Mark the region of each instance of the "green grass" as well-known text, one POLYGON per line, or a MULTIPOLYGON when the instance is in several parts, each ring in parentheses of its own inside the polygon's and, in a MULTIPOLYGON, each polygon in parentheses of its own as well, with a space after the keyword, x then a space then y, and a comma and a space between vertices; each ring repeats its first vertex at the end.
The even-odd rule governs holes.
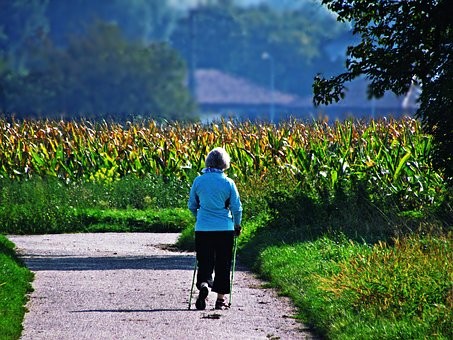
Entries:
POLYGON ((413 235, 398 241, 391 245, 381 243, 371 246, 340 238, 336 240, 326 237, 310 242, 268 247, 261 253, 258 264, 260 273, 285 295, 290 296, 299 308, 299 317, 331 339, 424 339, 428 338, 451 339, 453 335, 451 326, 453 322, 453 247, 452 234, 446 236, 432 237, 420 237, 413 235))
POLYGON ((8 240, 4 236, 0 235, 0 339, 19 339, 22 329, 22 322, 25 311, 26 298, 26 294, 32 291, 31 282, 33 278, 33 274, 18 260, 14 253, 14 244, 8 240))
POLYGON ((67 184, 55 178, 35 179, 18 182, 0 178, 0 233, 7 234, 33 234, 99 231, 115 231, 178 232, 192 222, 192 217, 186 208, 189 185, 175 179, 164 182, 161 178, 150 176, 143 179, 127 177, 110 184, 89 183, 67 184))
POLYGON ((80 214, 83 219, 84 228, 80 231, 87 232, 101 232, 105 231, 112 232, 180 232, 185 228, 193 225, 194 221, 193 217, 190 211, 186 209, 176 208, 168 208, 170 209, 150 210, 152 209, 142 210, 110 210, 88 209, 81 211, 80 214))
POLYGON ((77 232, 180 232, 185 228, 193 224, 193 217, 189 210, 180 208, 157 209, 136 210, 138 209, 101 209, 97 208, 85 209, 81 209, 69 208, 68 210, 58 209, 58 217, 53 214, 54 222, 38 224, 39 221, 46 221, 50 218, 48 211, 27 210, 24 206, 9 206, 9 210, 5 208, 0 208, 0 217, 3 223, 0 227, 0 233, 19 234, 39 234, 54 233, 77 232))

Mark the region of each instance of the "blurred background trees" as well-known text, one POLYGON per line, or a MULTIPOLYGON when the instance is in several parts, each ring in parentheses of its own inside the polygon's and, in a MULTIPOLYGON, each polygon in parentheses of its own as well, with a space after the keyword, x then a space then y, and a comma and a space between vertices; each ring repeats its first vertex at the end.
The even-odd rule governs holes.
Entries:
POLYGON ((286 1, 221 0, 215 1, 130 0, 94 1, 82 0, 63 1, 55 0, 0 0, 0 111, 18 117, 37 116, 90 117, 103 118, 112 115, 125 118, 134 115, 157 119, 186 119, 195 118, 196 107, 188 89, 188 71, 201 68, 213 68, 248 79, 266 87, 269 82, 269 62, 263 55, 271 56, 275 66, 276 90, 310 97, 313 77, 317 72, 333 74, 344 70, 344 51, 351 38, 348 26, 340 23, 318 2, 310 0, 286 1))
POLYGON ((296 9, 289 11, 277 10, 267 6, 245 7, 210 5, 191 9, 187 16, 181 18, 171 36, 172 45, 181 53, 185 60, 194 60, 197 68, 213 68, 241 76, 263 85, 268 83, 268 61, 262 58, 264 52, 274 59, 278 89, 285 92, 303 95, 310 95, 313 76, 316 70, 328 73, 342 70, 343 62, 327 49, 330 43, 348 33, 346 25, 339 25, 333 16, 326 13, 322 15, 313 13, 310 8, 296 9))

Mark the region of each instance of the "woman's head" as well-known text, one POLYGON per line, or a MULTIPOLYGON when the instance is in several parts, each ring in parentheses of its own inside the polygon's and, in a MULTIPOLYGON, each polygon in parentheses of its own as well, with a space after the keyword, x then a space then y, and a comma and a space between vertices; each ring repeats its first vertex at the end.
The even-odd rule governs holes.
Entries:
POLYGON ((230 166, 230 158, 228 154, 224 149, 220 147, 217 147, 212 150, 209 153, 206 158, 205 162, 205 166, 208 168, 214 168, 222 170, 227 170, 230 166))

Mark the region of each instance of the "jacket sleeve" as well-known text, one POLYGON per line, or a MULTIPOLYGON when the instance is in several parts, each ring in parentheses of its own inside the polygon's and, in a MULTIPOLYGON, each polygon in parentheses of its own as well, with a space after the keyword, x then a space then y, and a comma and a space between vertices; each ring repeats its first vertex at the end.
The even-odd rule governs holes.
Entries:
POLYGON ((231 180, 230 208, 233 217, 233 221, 235 225, 240 225, 242 220, 242 206, 239 194, 236 186, 234 182, 232 181, 231 180))
POLYGON ((189 198, 188 204, 188 208, 192 213, 195 218, 197 217, 197 213, 199 208, 200 208, 199 198, 197 194, 196 193, 196 183, 194 183, 191 188, 189 198))

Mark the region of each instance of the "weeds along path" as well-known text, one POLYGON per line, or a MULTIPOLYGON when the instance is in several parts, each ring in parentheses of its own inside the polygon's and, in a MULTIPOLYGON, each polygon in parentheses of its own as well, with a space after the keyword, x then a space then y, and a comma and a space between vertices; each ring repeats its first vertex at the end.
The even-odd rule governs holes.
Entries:
MULTIPOLYGON (((22 339, 164 339, 299 339, 315 338, 291 317, 295 312, 287 300, 277 296, 273 290, 263 288, 262 283, 240 265, 236 270, 233 291, 233 302, 230 310, 220 311, 212 309, 216 298, 212 292, 205 311, 197 311, 194 305, 188 311, 188 304, 194 264, 194 254, 169 251, 164 247, 175 243, 178 234, 129 233, 125 234, 106 233, 102 234, 78 234, 23 236, 8 236, 16 244, 18 252, 28 266, 35 274, 34 289, 27 306, 29 311, 25 316, 22 339)), ((193 305, 197 294, 194 289, 193 305)))

